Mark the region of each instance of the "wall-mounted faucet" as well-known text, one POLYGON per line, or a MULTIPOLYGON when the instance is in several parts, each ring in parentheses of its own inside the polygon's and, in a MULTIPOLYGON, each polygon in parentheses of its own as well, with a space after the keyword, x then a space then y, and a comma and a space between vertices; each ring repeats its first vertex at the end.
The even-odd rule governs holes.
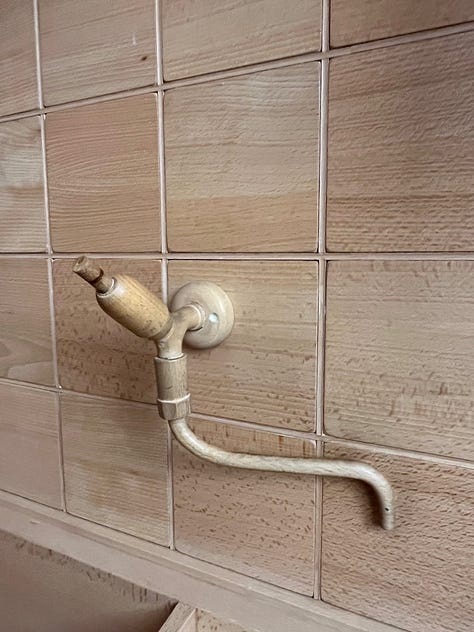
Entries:
POLYGON ((220 287, 210 282, 200 281, 189 283, 178 290, 171 303, 171 313, 163 302, 133 278, 125 275, 107 276, 97 264, 86 257, 79 257, 72 269, 96 289, 96 299, 102 309, 118 322, 138 336, 154 340, 158 349, 155 363, 158 397, 158 405, 160 416, 169 422, 175 438, 196 456, 217 464, 244 469, 352 478, 364 481, 371 486, 377 495, 383 529, 393 529, 395 520, 393 492, 390 484, 379 471, 363 462, 320 458, 301 458, 255 455, 227 451, 207 443, 194 434, 186 421, 191 411, 190 396, 187 386, 187 361, 182 349, 183 342, 198 348, 208 348, 218 345, 230 334, 235 319, 231 300, 220 287))

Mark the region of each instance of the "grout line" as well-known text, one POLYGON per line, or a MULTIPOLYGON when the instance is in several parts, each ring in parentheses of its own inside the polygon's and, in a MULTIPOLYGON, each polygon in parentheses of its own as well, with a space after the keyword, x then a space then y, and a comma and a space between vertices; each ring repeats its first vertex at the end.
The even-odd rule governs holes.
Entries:
POLYGON ((163 54, 162 37, 161 14, 161 0, 155 0, 155 28, 156 50, 156 82, 158 86, 163 86, 163 54))
POLYGON ((44 107, 42 82, 41 61, 40 41, 39 20, 39 13, 38 0, 33 0, 34 23, 35 41, 35 50, 36 70, 37 80, 38 104, 40 110, 44 107))
POLYGON ((322 0, 322 13, 321 22, 322 26, 321 33, 321 49, 323 53, 330 51, 330 0, 322 0))
POLYGON ((65 475, 64 444, 63 433, 62 412, 61 397, 58 391, 56 399, 57 410, 58 430, 58 446, 60 470, 60 477, 61 495, 63 511, 68 512, 67 503, 66 484, 65 475))
POLYGON ((165 161, 164 110, 164 97, 163 93, 158 93, 158 145, 159 167, 160 191, 160 216, 161 238, 161 253, 166 254, 168 253, 167 235, 167 222, 166 199, 166 174, 165 161))
POLYGON ((403 252, 397 253, 393 252, 335 253, 237 253, 163 253, 159 251, 146 253, 140 252, 89 252, 79 251, 68 253, 56 253, 36 252, 26 253, 4 252, 0 253, 0 259, 45 259, 49 257, 53 259, 73 259, 83 254, 98 258, 154 260, 158 259, 173 260, 203 260, 216 261, 220 260, 239 261, 251 260, 281 261, 376 261, 474 261, 474 252, 403 252))
MULTIPOLYGON (((255 431, 280 435, 299 440, 318 441, 330 444, 335 444, 361 450, 394 456, 416 459, 443 465, 456 466, 474 470, 474 461, 455 457, 433 454, 409 449, 386 446, 378 444, 329 436, 308 432, 230 419, 198 413, 192 413, 191 418, 195 421, 209 421, 214 423, 237 427, 251 431, 255 431)), ((125 405, 131 405, 156 410, 156 404, 141 402, 119 398, 76 391, 0 377, 0 384, 21 388, 44 391, 55 393, 64 393, 90 399, 113 402, 121 402, 125 405)))
POLYGON ((12 120, 16 120, 45 113, 67 110, 73 108, 138 95, 164 91, 181 87, 200 84, 212 81, 240 76, 262 71, 292 66, 297 64, 306 63, 345 56, 399 45, 419 42, 467 32, 474 30, 474 20, 465 23, 396 36, 389 38, 332 49, 327 51, 308 53, 261 63, 210 73, 163 83, 162 85, 154 84, 136 88, 49 106, 41 107, 37 109, 7 115, 0 117, 0 123, 12 120))
POLYGON ((317 360, 316 383, 316 433, 322 436, 324 425, 324 408, 325 364, 325 344, 326 322, 326 299, 327 277, 326 262, 322 260, 319 264, 318 275, 318 316, 317 339, 317 360))
POLYGON ((166 259, 162 259, 161 266, 161 271, 162 293, 162 299, 165 304, 168 305, 169 299, 169 295, 168 272, 168 263, 166 259))
MULTIPOLYGON (((314 590, 313 597, 318 600, 321 600, 321 585, 322 539, 322 525, 323 503, 323 479, 320 475, 315 478, 315 508, 314 531, 314 590)), ((316 458, 323 458, 323 445, 322 441, 318 440, 316 450, 316 458)))
POLYGON ((171 429, 169 424, 167 424, 167 475, 168 497, 169 526, 168 531, 168 541, 170 550, 176 550, 175 541, 176 540, 175 533, 174 504, 174 474, 173 451, 173 439, 171 429))
POLYGON ((319 169, 318 214, 318 252, 322 255, 326 254, 326 216, 327 194, 328 147, 328 119, 329 97, 329 60, 323 60, 320 65, 320 108, 319 131, 319 169))

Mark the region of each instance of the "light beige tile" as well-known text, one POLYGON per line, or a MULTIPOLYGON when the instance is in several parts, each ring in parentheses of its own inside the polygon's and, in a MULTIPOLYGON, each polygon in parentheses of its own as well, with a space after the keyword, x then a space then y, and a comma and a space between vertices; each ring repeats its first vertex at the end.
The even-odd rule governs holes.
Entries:
POLYGON ((12 384, 0 383, 0 488, 57 508, 61 507, 61 491, 60 458, 58 440, 58 415, 56 394, 46 391, 12 384))
POLYGON ((168 231, 169 245, 172 251, 215 252, 315 251, 317 238, 318 145, 318 64, 312 63, 169 91, 165 95, 165 127, 168 231))
POLYGON ((333 60, 330 67, 328 175, 328 246, 331 251, 458 251, 471 250, 474 239, 474 225, 472 221, 474 141, 473 135, 474 81, 471 52, 474 45, 474 32, 406 45, 387 48, 333 60))
POLYGON ((474 618, 472 591, 474 584, 474 566, 472 562, 474 475, 472 468, 438 464, 402 457, 361 452, 336 446, 326 446, 325 457, 361 459, 379 468, 393 484, 396 494, 397 524, 394 531, 388 533, 379 527, 373 499, 364 484, 346 479, 325 479, 323 506, 322 588, 322 599, 332 604, 412 632, 470 632, 474 618))
POLYGON ((59 252, 80 251, 115 252, 160 251, 160 215, 156 95, 142 95, 48 114, 46 124, 49 200, 53 248, 59 252))
POLYGON ((474 6, 471 0, 418 0, 414 2, 410 0, 353 0, 331 0, 331 25, 330 29, 332 46, 340 46, 363 42, 446 26, 469 21, 474 19, 474 6))
POLYGON ((162 0, 164 71, 166 80, 195 75, 320 50, 321 10, 321 0, 294 0, 290 3, 283 0, 247 0, 237 3, 230 0, 162 0))
POLYGON ((71 0, 39 0, 40 43, 42 60, 43 92, 46 104, 50 105, 152 84, 155 80, 156 57, 155 50, 155 13, 153 0, 115 0, 109 3, 98 0, 88 0, 84 3, 71 0))
POLYGON ((33 0, 3 0, 0 4, 0 115, 21 112, 37 108, 39 105, 37 88, 33 0))
MULTIPOLYGON (((53 269, 59 379, 62 387, 71 390, 153 403, 157 400, 153 359, 156 352, 154 344, 131 333, 103 312, 97 304, 94 292, 90 286, 72 272, 73 260, 55 260, 53 269)), ((97 259, 109 274, 121 273, 133 276, 155 293, 160 294, 161 288, 160 260, 97 259)))
POLYGON ((474 331, 474 262, 408 261, 346 262, 330 262, 328 271, 326 355, 325 430, 332 435, 373 443, 465 458, 474 458, 473 398, 474 392, 471 377, 474 371, 471 343, 474 331))
POLYGON ((0 293, 2 305, 0 312, 0 376, 18 380, 43 384, 54 384, 51 333, 51 326, 47 264, 43 259, 2 258, 0 262, 0 293))
POLYGON ((315 262, 239 261, 170 261, 169 268, 170 295, 187 282, 200 279, 216 282, 228 293, 233 303, 235 314, 235 325, 229 338, 215 349, 203 350, 189 350, 188 377, 192 399, 193 411, 218 416, 299 430, 313 430, 315 426, 315 376, 317 289, 317 268, 315 262))
POLYGON ((0 124, 0 252, 46 252, 46 223, 44 201, 44 188, 40 121, 38 116, 0 124))
MULTIPOLYGON (((175 442, 173 454, 174 508, 176 546, 179 551, 301 593, 312 594, 314 573, 313 562, 314 478, 310 476, 256 472, 221 467, 196 458, 175 442)), ((198 421, 193 426, 196 432, 207 441, 230 450, 258 454, 314 457, 314 443, 266 433, 257 432, 215 423, 198 421)))
POLYGON ((78 395, 62 393, 61 398, 61 409, 66 495, 66 504, 69 512, 108 526, 168 546, 169 534, 167 462, 167 429, 155 408, 126 402, 103 400, 78 395))

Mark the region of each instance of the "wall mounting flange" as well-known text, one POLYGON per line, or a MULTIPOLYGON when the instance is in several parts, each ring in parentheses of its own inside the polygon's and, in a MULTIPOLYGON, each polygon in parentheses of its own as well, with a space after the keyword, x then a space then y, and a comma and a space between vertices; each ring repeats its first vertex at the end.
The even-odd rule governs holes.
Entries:
POLYGON ((191 347, 203 349, 211 348, 220 344, 231 333, 234 322, 234 312, 232 302, 224 290, 213 282, 199 280, 190 282, 176 291, 171 303, 171 311, 174 312, 187 305, 196 305, 202 313, 202 326, 194 330, 188 330, 184 337, 184 342, 191 347))

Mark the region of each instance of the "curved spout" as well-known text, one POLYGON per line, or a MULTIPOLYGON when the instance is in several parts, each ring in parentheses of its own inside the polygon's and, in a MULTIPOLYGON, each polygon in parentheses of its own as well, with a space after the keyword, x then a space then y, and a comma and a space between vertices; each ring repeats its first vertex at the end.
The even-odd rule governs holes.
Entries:
POLYGON ((274 456, 253 455, 227 451, 207 443, 196 435, 189 426, 185 418, 170 421, 170 425, 175 437, 182 445, 196 456, 216 464, 243 469, 328 476, 345 477, 364 481, 372 487, 378 498, 381 522, 384 529, 389 530, 394 529, 395 521, 393 492, 390 484, 380 472, 365 463, 356 461, 313 458, 278 457, 274 456))

